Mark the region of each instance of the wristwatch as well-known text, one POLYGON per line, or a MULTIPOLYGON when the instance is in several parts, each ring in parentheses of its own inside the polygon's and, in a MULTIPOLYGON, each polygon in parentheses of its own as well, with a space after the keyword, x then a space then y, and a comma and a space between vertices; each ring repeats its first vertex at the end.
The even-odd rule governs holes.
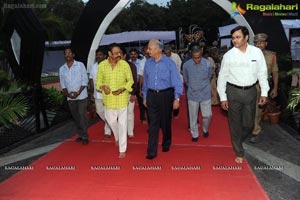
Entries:
POLYGON ((179 100, 181 99, 177 98, 174 100, 181 101, 179 100))

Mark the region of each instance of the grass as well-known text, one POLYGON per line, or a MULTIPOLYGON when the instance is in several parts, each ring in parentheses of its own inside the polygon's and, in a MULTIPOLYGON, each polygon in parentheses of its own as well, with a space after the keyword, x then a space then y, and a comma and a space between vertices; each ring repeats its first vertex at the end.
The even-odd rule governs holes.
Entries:
POLYGON ((59 82, 59 76, 49 76, 45 77, 41 77, 41 83, 48 83, 59 82))

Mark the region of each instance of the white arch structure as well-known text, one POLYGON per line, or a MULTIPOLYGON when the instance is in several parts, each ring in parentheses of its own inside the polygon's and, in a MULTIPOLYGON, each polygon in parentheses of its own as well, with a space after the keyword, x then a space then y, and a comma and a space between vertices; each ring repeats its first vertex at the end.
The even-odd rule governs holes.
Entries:
MULTIPOLYGON (((102 37, 107 29, 111 23, 115 18, 122 10, 125 7, 129 4, 131 0, 120 0, 116 5, 108 14, 104 19, 100 25, 96 33, 89 51, 87 62, 87 67, 88 71, 93 64, 95 59, 95 50, 97 49, 102 37)), ((246 20, 243 15, 236 15, 234 18, 237 24, 247 27, 249 31, 249 35, 250 37, 249 41, 251 42, 253 41, 254 33, 252 29, 246 20)), ((231 10, 232 8, 232 4, 230 1, 226 0, 211 0, 215 3, 224 9, 229 15, 233 12, 231 10)))

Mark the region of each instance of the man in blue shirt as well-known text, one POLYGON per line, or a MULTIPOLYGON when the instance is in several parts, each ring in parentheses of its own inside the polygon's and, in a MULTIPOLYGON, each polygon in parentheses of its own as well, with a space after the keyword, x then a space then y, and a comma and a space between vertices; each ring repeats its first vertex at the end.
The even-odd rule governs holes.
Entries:
POLYGON ((88 144, 88 137, 87 130, 88 126, 87 115, 87 97, 88 97, 87 93, 88 79, 86 69, 83 63, 78 61, 74 60, 74 53, 69 47, 64 50, 64 56, 66 63, 60 67, 59 71, 60 81, 61 87, 63 92, 67 97, 69 107, 71 114, 74 119, 79 131, 79 136, 76 140, 76 142, 81 142, 84 144, 88 144))
POLYGON ((144 78, 142 91, 143 93, 143 103, 148 109, 148 121, 149 125, 148 134, 148 140, 147 159, 152 159, 156 157, 157 153, 159 129, 161 128, 163 133, 162 148, 162 152, 168 152, 171 144, 171 129, 172 109, 179 109, 179 99, 182 93, 183 87, 182 82, 175 63, 169 58, 162 53, 163 47, 162 43, 158 40, 151 40, 148 45, 148 50, 150 57, 145 63, 144 72, 144 78))
POLYGON ((209 135, 208 130, 211 120, 212 115, 211 106, 211 89, 210 82, 212 74, 212 63, 208 60, 202 57, 202 49, 198 46, 193 46, 191 49, 192 59, 191 59, 184 63, 183 68, 183 78, 185 83, 187 87, 187 95, 189 112, 190 126, 191 131, 192 135, 192 141, 197 143, 199 135, 198 126, 197 120, 198 118, 199 105, 201 110, 202 116, 202 122, 203 136, 206 137, 209 135))

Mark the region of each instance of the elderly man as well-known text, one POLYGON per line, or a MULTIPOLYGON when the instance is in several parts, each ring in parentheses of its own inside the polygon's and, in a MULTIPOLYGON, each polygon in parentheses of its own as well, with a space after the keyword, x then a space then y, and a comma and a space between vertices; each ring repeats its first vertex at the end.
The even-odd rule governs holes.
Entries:
POLYGON ((192 141, 197 143, 199 135, 198 125, 197 121, 199 108, 200 105, 202 116, 202 122, 203 136, 207 138, 209 135, 208 131, 211 120, 212 115, 211 104, 211 87, 210 82, 212 75, 212 68, 213 70, 212 64, 209 60, 202 57, 202 51, 199 46, 193 46, 191 49, 192 59, 183 64, 183 78, 185 83, 187 87, 187 95, 189 111, 190 127, 192 135, 192 141))
POLYGON ((179 99, 182 93, 183 87, 180 77, 175 64, 173 61, 162 53, 163 47, 162 43, 158 40, 151 40, 148 45, 148 50, 150 57, 145 64, 144 71, 143 92, 144 104, 148 109, 149 122, 148 139, 147 159, 154 159, 157 155, 159 129, 162 128, 163 137, 162 144, 162 152, 168 152, 171 144, 171 130, 172 110, 179 108, 179 99))

